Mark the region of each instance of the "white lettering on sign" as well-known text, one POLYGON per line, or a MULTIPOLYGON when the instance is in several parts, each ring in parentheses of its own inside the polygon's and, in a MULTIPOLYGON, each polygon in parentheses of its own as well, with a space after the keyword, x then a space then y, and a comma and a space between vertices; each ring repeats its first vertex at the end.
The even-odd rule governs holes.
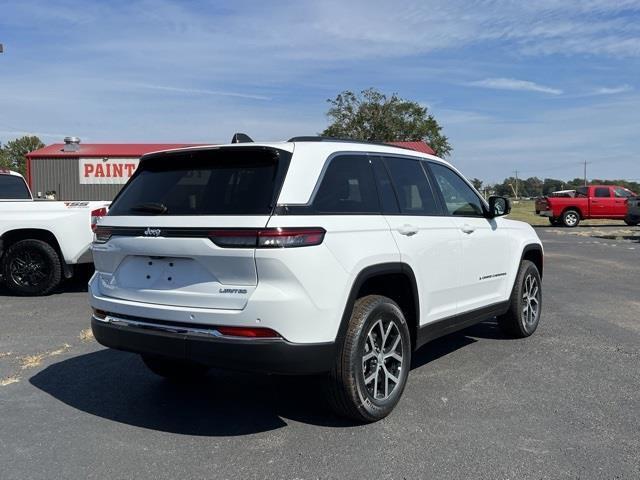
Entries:
POLYGON ((110 158, 106 159, 94 158, 79 158, 79 184, 122 184, 126 183, 136 170, 139 162, 139 158, 110 158))

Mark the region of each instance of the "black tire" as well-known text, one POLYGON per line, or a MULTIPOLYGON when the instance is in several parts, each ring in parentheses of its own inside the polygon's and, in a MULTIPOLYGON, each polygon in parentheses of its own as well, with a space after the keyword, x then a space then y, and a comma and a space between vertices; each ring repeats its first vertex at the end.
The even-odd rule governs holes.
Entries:
POLYGON ((206 375, 210 368, 204 365, 193 362, 156 355, 141 354, 142 359, 147 368, 157 375, 172 381, 181 383, 188 382, 198 379, 206 375))
POLYGON ((9 291, 19 296, 31 296, 46 295, 50 293, 60 284, 62 277, 62 261, 54 248, 44 241, 32 239, 25 239, 17 242, 9 247, 3 255, 0 267, 2 271, 4 282, 9 291))
POLYGON ((498 323, 502 331, 509 336, 516 338, 524 338, 533 334, 537 328, 542 314, 542 285, 540 275, 536 265, 532 262, 527 260, 523 260, 520 266, 510 300, 509 310, 503 315, 498 317, 498 323), (525 301, 535 295, 537 306, 534 314, 533 310, 534 300, 528 301, 529 309, 525 315, 525 301), (532 284, 537 287, 534 295, 534 289, 528 286, 532 284), (526 295, 528 288, 533 295, 526 295))
POLYGON ((549 217, 549 221, 552 226, 558 226, 561 224, 561 220, 555 217, 549 217))
POLYGON ((562 223, 565 227, 572 228, 577 227, 580 222, 581 217, 579 212, 573 209, 567 209, 562 215, 561 219, 562 223))
POLYGON ((411 340, 407 323, 401 310, 393 300, 379 295, 370 295, 356 300, 345 336, 339 349, 335 365, 328 376, 328 402, 337 414, 361 422, 375 422, 387 416, 397 404, 405 387, 411 363, 411 340), (365 382, 365 376, 372 380, 365 382), (371 357, 365 361, 365 355, 371 357))
POLYGON ((625 219, 624 222, 629 226, 638 226, 639 224, 639 222, 635 221, 635 222, 628 219, 625 219))

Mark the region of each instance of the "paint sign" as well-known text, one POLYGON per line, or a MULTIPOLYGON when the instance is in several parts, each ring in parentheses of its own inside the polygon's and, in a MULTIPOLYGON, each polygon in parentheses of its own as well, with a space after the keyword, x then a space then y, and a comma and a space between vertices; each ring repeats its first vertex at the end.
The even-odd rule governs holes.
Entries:
POLYGON ((79 158, 79 184, 125 184, 133 174, 137 168, 139 162, 139 158, 110 158, 106 159, 96 158, 79 158))

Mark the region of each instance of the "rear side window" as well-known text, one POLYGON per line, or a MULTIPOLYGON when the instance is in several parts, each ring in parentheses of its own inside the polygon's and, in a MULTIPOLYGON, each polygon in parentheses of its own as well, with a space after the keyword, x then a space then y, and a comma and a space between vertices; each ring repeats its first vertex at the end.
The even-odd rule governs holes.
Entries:
POLYGON ((313 206, 314 210, 319 213, 380 213, 380 206, 371 164, 367 156, 357 155, 341 155, 333 158, 328 166, 314 199, 313 206))
POLYGON ((31 199, 29 191, 23 179, 19 176, 7 175, 0 175, 0 199, 20 200, 31 199))
POLYGON ((586 187, 578 187, 576 190, 576 196, 582 196, 587 197, 588 193, 588 188, 586 187))
POLYGON ((609 198, 610 196, 610 189, 607 187, 600 187, 595 189, 595 197, 602 198, 609 198))
POLYGON ((426 175, 419 161, 406 158, 386 157, 385 162, 392 179, 400 208, 402 214, 411 215, 439 215, 440 211, 433 192, 426 175))
POLYGON ((117 198, 109 211, 109 215, 267 215, 271 213, 281 186, 290 157, 290 153, 273 149, 245 148, 231 148, 203 151, 167 153, 144 159, 136 173, 117 198))

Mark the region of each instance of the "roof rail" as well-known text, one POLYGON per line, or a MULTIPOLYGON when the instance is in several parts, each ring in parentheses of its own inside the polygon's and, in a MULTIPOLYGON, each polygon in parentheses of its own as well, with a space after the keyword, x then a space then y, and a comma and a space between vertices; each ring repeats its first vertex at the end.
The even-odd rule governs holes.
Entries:
POLYGON ((365 144, 400 148, 408 150, 412 150, 411 148, 390 144, 392 143, 377 142, 364 140, 360 140, 345 138, 334 137, 324 136, 297 136, 289 139, 288 142, 331 142, 348 143, 365 144))

